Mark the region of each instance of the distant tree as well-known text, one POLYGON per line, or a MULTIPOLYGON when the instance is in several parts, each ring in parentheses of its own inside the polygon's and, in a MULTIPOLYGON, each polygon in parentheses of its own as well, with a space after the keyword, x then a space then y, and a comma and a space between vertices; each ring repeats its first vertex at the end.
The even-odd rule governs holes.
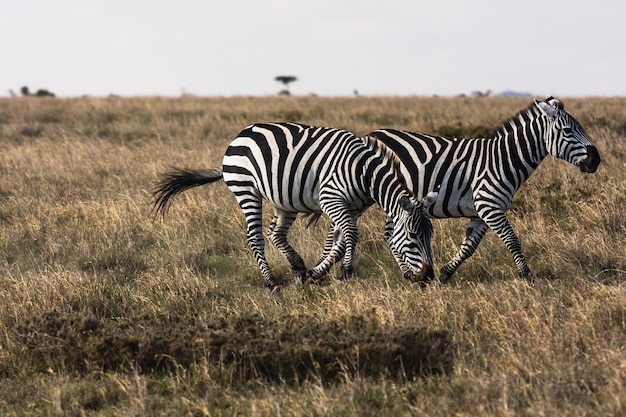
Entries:
POLYGON ((22 95, 24 96, 28 96, 30 95, 30 91, 28 87, 26 86, 22 86, 20 90, 22 95))
POLYGON ((278 93, 281 95, 290 95, 289 84, 292 82, 297 81, 297 77, 296 76, 286 75, 280 75, 282 76, 277 76, 275 77, 275 81, 281 82, 285 85, 285 89, 282 90, 278 93))

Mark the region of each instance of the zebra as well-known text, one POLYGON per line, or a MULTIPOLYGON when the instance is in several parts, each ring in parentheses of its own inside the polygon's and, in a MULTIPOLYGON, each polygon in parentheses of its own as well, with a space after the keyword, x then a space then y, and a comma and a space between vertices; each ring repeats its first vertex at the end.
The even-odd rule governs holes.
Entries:
POLYGON ((434 276, 430 243, 433 230, 427 211, 429 205, 438 195, 434 192, 418 202, 408 188, 400 172, 398 159, 384 144, 373 137, 362 139, 345 130, 292 123, 256 123, 242 130, 226 150, 221 169, 201 170, 177 169, 162 175, 154 193, 154 209, 164 217, 168 210, 172 197, 188 189, 223 179, 235 197, 246 218, 248 244, 261 271, 266 286, 273 290, 280 290, 264 255, 265 242, 262 231, 262 201, 267 199, 274 207, 274 214, 267 232, 268 238, 286 257, 294 273, 305 282, 309 279, 316 281, 321 279, 342 256, 342 279, 348 278, 352 274, 354 249, 358 236, 356 221, 364 210, 375 203, 379 204, 393 223, 387 240, 397 262, 406 278, 415 282, 434 276), (314 268, 307 270, 303 260, 287 240, 287 232, 299 213, 308 213, 318 217, 323 211, 335 226, 328 247, 314 268))
MULTIPOLYGON (((563 103, 549 95, 543 102, 536 100, 501 125, 491 138, 452 139, 426 134, 390 129, 380 129, 368 134, 382 142, 396 154, 401 162, 401 170, 409 188, 417 196, 424 195, 436 184, 441 186, 437 199, 429 207, 429 215, 434 218, 464 217, 471 219, 457 255, 440 270, 439 280, 443 283, 447 282, 463 262, 472 255, 489 227, 495 232, 513 255, 519 276, 532 281, 534 277, 521 250, 521 244, 505 213, 511 206, 514 194, 548 154, 567 161, 586 173, 592 173, 596 171, 601 161, 599 153, 586 134, 579 122, 565 110, 563 103)), ((393 228, 393 219, 388 218, 385 235, 393 228)))

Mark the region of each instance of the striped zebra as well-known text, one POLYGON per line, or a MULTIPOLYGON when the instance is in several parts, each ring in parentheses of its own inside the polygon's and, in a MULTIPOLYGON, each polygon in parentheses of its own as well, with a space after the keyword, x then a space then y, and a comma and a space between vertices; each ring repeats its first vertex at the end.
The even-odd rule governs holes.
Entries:
POLYGON ((274 207, 274 215, 267 232, 270 241, 285 255, 295 274, 303 279, 317 280, 327 273, 333 264, 343 257, 342 272, 344 278, 350 277, 353 269, 353 254, 358 235, 356 220, 365 209, 375 203, 379 204, 393 223, 387 239, 393 254, 405 277, 416 282, 433 276, 431 247, 432 224, 427 214, 428 205, 437 197, 434 193, 418 203, 409 191, 399 170, 399 163, 395 155, 373 137, 362 139, 344 130, 290 123, 261 123, 251 125, 242 131, 226 149, 222 169, 204 170, 178 169, 163 175, 154 193, 156 213, 166 214, 172 197, 187 189, 223 179, 235 197, 246 218, 248 243, 260 268, 266 285, 273 290, 277 285, 264 254, 265 243, 262 231, 262 199, 268 200, 274 207), (336 227, 329 246, 315 267, 308 271, 301 257, 287 241, 287 232, 299 213, 317 214, 326 213, 336 227))
MULTIPOLYGON (((418 197, 425 194, 435 185, 441 185, 437 200, 429 206, 429 214, 434 218, 469 217, 470 222, 458 253, 440 271, 440 282, 447 282, 462 263, 472 255, 489 227, 499 236, 513 256, 520 276, 533 281, 533 275, 522 253, 521 244, 504 212, 511 207, 514 194, 548 154, 569 162, 584 172, 594 173, 601 161, 598 152, 577 120, 565 111, 563 104, 551 96, 544 101, 535 101, 500 126, 492 138, 462 139, 452 139, 436 136, 390 129, 375 130, 370 135, 385 143, 400 159, 402 173, 406 179, 407 185, 418 197)), ((393 226, 393 219, 388 219, 386 235, 393 226)))

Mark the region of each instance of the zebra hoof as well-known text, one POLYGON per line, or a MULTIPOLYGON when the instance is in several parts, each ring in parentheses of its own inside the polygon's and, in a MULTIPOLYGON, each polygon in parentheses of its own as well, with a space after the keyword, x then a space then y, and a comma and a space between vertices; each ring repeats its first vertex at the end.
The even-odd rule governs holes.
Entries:
POLYGON ((449 282, 451 278, 452 274, 450 274, 446 272, 442 269, 440 272, 439 278, 439 282, 442 284, 445 284, 449 282))
POLYGON ((297 275, 294 277, 294 281, 295 285, 299 286, 303 285, 306 279, 306 276, 304 275, 297 275))
POLYGON ((528 269, 524 271, 519 273, 519 276, 527 281, 531 284, 535 282, 535 278, 533 273, 529 270, 531 269, 528 269))
POLYGON ((339 279, 340 281, 344 281, 349 279, 352 277, 353 269, 351 268, 342 268, 342 274, 340 278, 339 279))
POLYGON ((299 277, 302 279, 306 276, 307 272, 307 269, 303 263, 302 264, 291 268, 292 274, 297 277, 299 277))
POLYGON ((303 285, 307 280, 307 270, 305 269, 303 270, 293 270, 295 283, 297 285, 303 285))
POLYGON ((303 277, 303 283, 307 283, 318 284, 321 282, 321 277, 317 276, 312 269, 306 272, 306 273, 303 277))

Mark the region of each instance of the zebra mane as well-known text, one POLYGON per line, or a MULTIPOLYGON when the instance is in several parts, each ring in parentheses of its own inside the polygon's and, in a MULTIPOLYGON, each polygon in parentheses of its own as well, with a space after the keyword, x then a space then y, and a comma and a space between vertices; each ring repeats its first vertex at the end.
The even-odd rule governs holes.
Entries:
POLYGON ((526 108, 521 110, 501 124, 494 132, 493 137, 503 136, 510 132, 515 127, 519 125, 519 121, 526 115, 531 118, 535 117, 539 114, 539 110, 537 109, 537 105, 545 105, 545 102, 552 107, 559 114, 565 112, 563 103, 551 96, 547 96, 544 102, 535 101, 526 108))
POLYGON ((375 137, 369 135, 362 138, 366 146, 377 153, 381 155, 381 158, 383 158, 383 162, 390 162, 391 167, 394 172, 396 177, 403 187, 408 189, 405 177, 404 176, 401 171, 401 162, 398 156, 381 141, 375 137))
POLYGON ((498 127, 494 131, 492 138, 495 138, 501 136, 505 136, 506 134, 511 132, 514 126, 518 126, 519 122, 523 115, 527 115, 531 117, 536 117, 539 113, 537 109, 536 104, 533 102, 526 108, 519 111, 514 115, 506 120, 498 127))

